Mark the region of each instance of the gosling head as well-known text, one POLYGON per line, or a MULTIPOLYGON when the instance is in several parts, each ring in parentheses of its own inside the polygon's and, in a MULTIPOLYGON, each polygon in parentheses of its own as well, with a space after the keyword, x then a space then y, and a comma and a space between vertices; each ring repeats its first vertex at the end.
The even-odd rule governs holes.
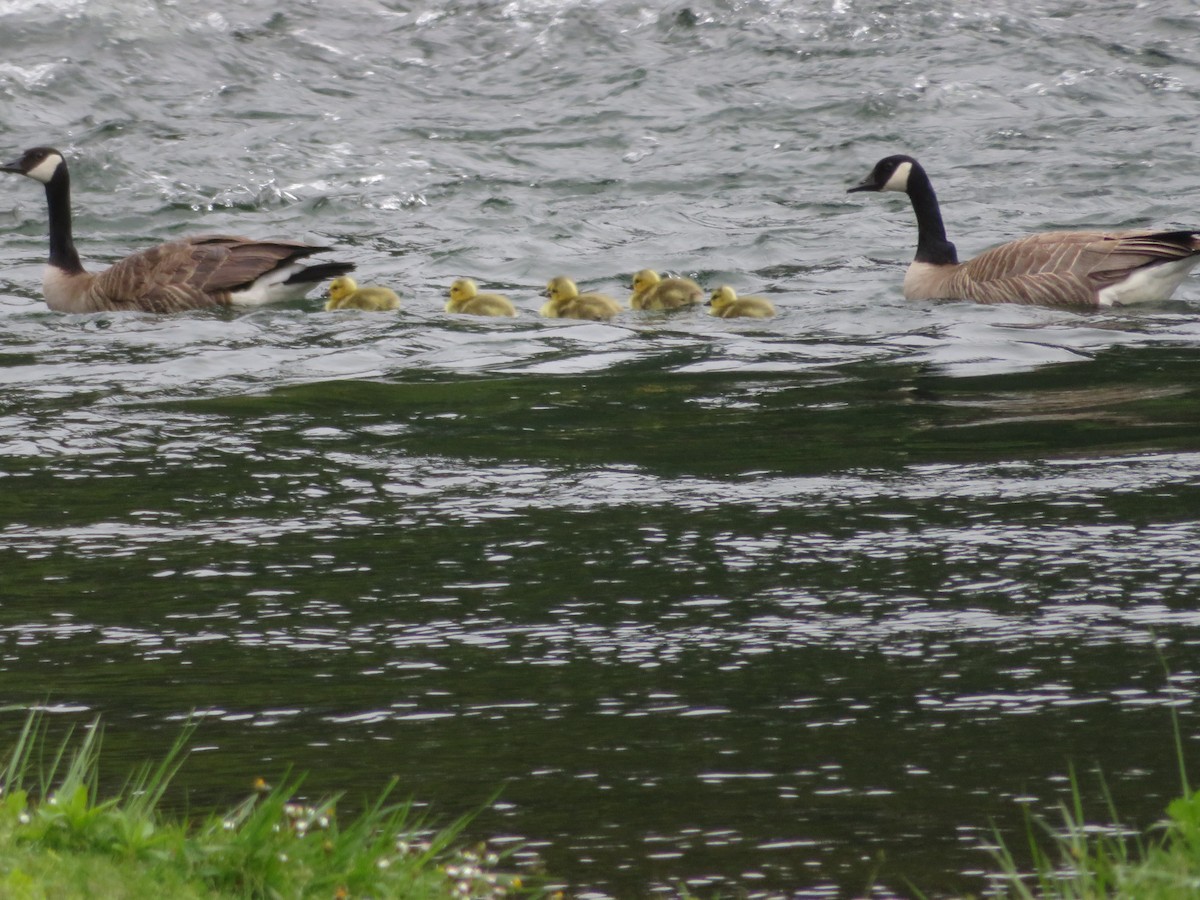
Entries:
POLYGON ((469 300, 476 296, 477 292, 477 285, 471 278, 459 278, 452 283, 449 292, 449 296, 452 301, 461 302, 469 300))
POLYGON ((0 165, 0 172, 24 175, 47 185, 60 170, 66 171, 65 160, 60 152, 51 147, 36 147, 25 151, 20 158, 0 165))
POLYGON ((357 290, 357 284, 354 279, 348 276, 340 276, 331 282, 329 288, 329 296, 332 301, 336 303, 353 293, 357 290))
POLYGON ((570 277, 562 276, 557 276, 548 283, 544 293, 551 301, 566 301, 578 296, 578 290, 576 285, 570 277))
POLYGON ((735 290, 730 285, 723 285, 716 289, 712 294, 709 303, 712 307, 719 309, 735 302, 737 297, 735 290))
POLYGON ((880 160, 865 179, 857 185, 851 188, 846 192, 873 191, 890 191, 907 192, 909 179, 914 167, 919 168, 919 164, 913 157, 905 155, 893 155, 880 160))
POLYGON ((661 281, 660 276, 654 270, 644 269, 638 272, 633 276, 632 283, 632 290, 636 293, 649 289, 661 281))

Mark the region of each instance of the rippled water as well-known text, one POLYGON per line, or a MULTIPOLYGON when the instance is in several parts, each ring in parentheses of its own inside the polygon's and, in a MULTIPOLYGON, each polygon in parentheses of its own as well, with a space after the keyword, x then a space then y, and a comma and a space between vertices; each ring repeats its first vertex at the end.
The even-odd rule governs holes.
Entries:
POLYGON ((7 160, 32 144, 58 145, 71 158, 79 250, 97 264, 177 233, 228 232, 318 240, 405 295, 399 315, 325 314, 319 300, 242 313, 56 315, 39 298, 46 216, 39 188, 17 177, 0 181, 0 560, 0 683, 6 705, 46 704, 66 722, 104 716, 115 771, 167 745, 191 709, 206 719, 181 784, 193 802, 231 803, 257 774, 310 770, 309 790, 372 794, 392 775, 446 817, 501 797, 476 830, 527 846, 574 895, 593 898, 742 889, 752 897, 947 894, 983 889, 993 822, 1020 845, 1024 807, 1052 816, 1072 764, 1101 818, 1099 766, 1128 824, 1149 825, 1178 788, 1167 707, 1178 707, 1193 756, 1200 602, 1199 280, 1156 308, 1094 312, 904 302, 899 287, 916 235, 904 198, 845 194, 882 154, 912 151, 929 167, 962 255, 1024 232, 1069 226, 1195 226, 1200 17, 1189 3, 934 3, 582 2, 298 4, 276 13, 250 4, 0 0, 0 127, 7 160), (610 324, 540 320, 540 288, 558 272, 615 295, 645 265, 771 296, 781 313, 766 323, 629 312, 610 324), (522 315, 505 322, 448 317, 441 309, 450 280, 465 274, 513 296, 522 315))

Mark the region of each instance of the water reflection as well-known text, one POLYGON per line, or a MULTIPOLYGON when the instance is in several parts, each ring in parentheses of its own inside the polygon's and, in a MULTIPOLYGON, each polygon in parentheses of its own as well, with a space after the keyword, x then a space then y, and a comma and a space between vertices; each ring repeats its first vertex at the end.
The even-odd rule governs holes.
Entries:
POLYGON ((196 708, 207 722, 198 771, 220 783, 222 766, 256 770, 284 758, 345 788, 347 776, 369 789, 399 765, 422 774, 415 792, 470 806, 506 782, 505 800, 480 821, 485 831, 523 837, 558 870, 610 897, 665 885, 681 870, 694 887, 739 885, 762 897, 803 885, 806 897, 860 890, 866 857, 882 849, 935 884, 951 857, 960 871, 972 871, 989 821, 1016 822, 1024 803, 1048 808, 1066 786, 1051 779, 1075 755, 1101 756, 1122 800, 1159 812, 1163 708, 1185 704, 1197 675, 1176 657, 1176 677, 1163 689, 1153 645, 1195 632, 1198 525, 1191 511, 1200 455, 1188 436, 1195 397, 1167 357, 1143 348, 1037 376, 946 378, 889 362, 783 374, 700 372, 663 382, 644 359, 603 375, 317 382, 253 395, 45 408, 18 400, 3 457, 13 515, 1 531, 12 596, 38 598, 1 607, 5 678, 15 693, 44 690, 38 666, 54 665, 59 702, 121 720, 125 708, 171 720, 196 708), (1030 773, 1047 773, 1046 788, 1029 789, 1030 773))

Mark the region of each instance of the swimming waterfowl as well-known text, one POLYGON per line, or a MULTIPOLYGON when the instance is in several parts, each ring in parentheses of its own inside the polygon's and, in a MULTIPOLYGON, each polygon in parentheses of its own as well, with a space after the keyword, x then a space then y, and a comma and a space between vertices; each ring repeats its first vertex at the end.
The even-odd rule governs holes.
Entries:
POLYGON ((329 288, 329 298, 324 306, 327 311, 350 309, 369 311, 390 311, 400 308, 400 297, 391 289, 379 286, 358 287, 354 279, 349 276, 340 276, 332 281, 329 288))
POLYGON ((681 308, 701 302, 704 297, 704 290, 692 279, 671 277, 663 279, 653 269, 643 269, 635 274, 632 280, 632 294, 629 305, 635 310, 668 310, 681 308))
POLYGON ((449 300, 445 306, 445 310, 450 313, 486 316, 516 316, 517 312, 510 300, 502 295, 490 293, 478 293, 476 282, 469 278, 460 278, 453 282, 449 291, 449 300))
POLYGON ((43 281, 44 298, 52 310, 78 313, 102 311, 137 310, 162 313, 215 306, 254 305, 302 298, 324 280, 353 270, 353 263, 330 262, 304 266, 298 260, 330 248, 283 240, 258 240, 226 235, 202 235, 170 241, 121 259, 104 271, 89 274, 83 267, 73 241, 69 173, 63 154, 51 147, 34 147, 17 159, 0 166, 0 172, 24 175, 45 185, 49 222, 49 257, 43 281))
POLYGON ((956 247, 947 240, 938 202, 928 175, 916 159, 907 155, 893 155, 878 161, 869 176, 848 191, 895 191, 908 193, 919 227, 916 254, 905 275, 903 289, 907 299, 964 299, 987 303, 1009 302, 1069 307, 1102 307, 1160 301, 1169 298, 1189 272, 1200 262, 1200 232, 1193 230, 1155 231, 1060 231, 1040 233, 992 248, 965 262, 958 262, 956 247))
POLYGON ((570 318, 590 320, 608 320, 619 314, 622 308, 618 301, 605 295, 593 292, 579 293, 577 286, 573 280, 565 276, 557 276, 548 283, 545 294, 549 299, 541 308, 541 316, 556 318, 570 318))
POLYGON ((724 284, 714 291, 709 302, 711 315, 724 318, 746 317, 755 318, 770 318, 776 314, 776 309, 769 300, 759 297, 739 297, 733 287, 724 284))

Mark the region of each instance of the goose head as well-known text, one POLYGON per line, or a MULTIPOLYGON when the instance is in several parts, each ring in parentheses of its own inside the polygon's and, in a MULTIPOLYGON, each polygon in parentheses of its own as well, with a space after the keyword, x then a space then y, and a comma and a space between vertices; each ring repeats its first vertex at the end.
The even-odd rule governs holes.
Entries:
POLYGON ((459 278, 453 282, 449 290, 449 296, 452 301, 459 302, 464 302, 474 298, 477 294, 477 285, 471 278, 459 278))
POLYGON ((865 179, 856 186, 849 188, 847 192, 872 191, 890 191, 907 192, 910 176, 914 168, 920 166, 913 157, 905 155, 893 155, 880 160, 865 179))
POLYGON ((354 279, 348 276, 340 276, 331 282, 329 288, 329 297, 335 303, 339 302, 346 297, 354 293, 357 289, 357 284, 354 279))
POLYGON ((557 276, 548 283, 544 293, 550 300, 564 302, 578 296, 578 290, 576 285, 570 277, 562 276, 557 276))
POLYGON ((24 175, 42 183, 47 184, 53 179, 60 169, 65 170, 65 161, 63 156, 58 150, 48 147, 36 147, 28 150, 18 159, 0 165, 0 172, 24 175))

